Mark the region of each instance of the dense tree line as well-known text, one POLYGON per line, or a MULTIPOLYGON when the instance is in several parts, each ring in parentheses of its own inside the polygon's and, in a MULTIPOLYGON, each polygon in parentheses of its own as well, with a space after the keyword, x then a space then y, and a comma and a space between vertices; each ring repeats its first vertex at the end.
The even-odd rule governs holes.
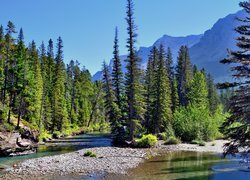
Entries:
POLYGON ((135 137, 139 137, 144 134, 148 133, 157 134, 165 133, 169 135, 180 137, 184 141, 190 141, 196 139, 208 140, 216 137, 219 133, 218 129, 223 119, 222 110, 217 91, 211 75, 206 73, 204 69, 200 70, 195 66, 192 65, 187 46, 181 46, 177 60, 177 64, 174 68, 172 53, 169 47, 165 53, 165 48, 162 44, 159 48, 153 47, 150 53, 146 70, 144 72, 140 67, 140 62, 135 45, 137 36, 136 32, 136 26, 134 20, 134 5, 132 0, 127 0, 127 18, 126 16, 128 37, 127 41, 128 55, 126 60, 127 64, 127 70, 125 74, 122 74, 119 56, 117 29, 116 31, 114 45, 114 53, 112 74, 105 63, 103 68, 104 76, 103 81, 105 85, 106 98, 106 105, 109 109, 108 114, 114 134, 116 138, 125 137, 129 140, 133 141, 135 137), (123 126, 124 131, 121 131, 121 123, 123 126))
POLYGON ((126 73, 122 73, 122 65, 119 56, 119 42, 117 27, 115 32, 112 69, 103 62, 103 77, 102 81, 91 82, 91 76, 88 70, 80 66, 79 62, 72 60, 65 66, 63 54, 63 42, 61 37, 57 38, 55 49, 53 40, 49 39, 47 49, 43 42, 38 49, 34 40, 26 47, 24 40, 23 30, 21 28, 17 39, 13 38, 16 31, 13 23, 9 21, 6 29, 0 26, 0 111, 0 121, 7 127, 10 123, 18 130, 23 122, 27 122, 34 128, 39 130, 42 137, 48 134, 69 134, 82 127, 86 129, 91 126, 98 130, 106 127, 108 121, 111 127, 111 132, 114 136, 114 142, 121 144, 125 142, 134 142, 134 138, 140 137, 145 134, 151 134, 173 136, 179 137, 184 141, 191 141, 196 139, 203 140, 213 139, 219 135, 218 129, 224 118, 220 100, 228 101, 223 94, 219 97, 211 75, 206 73, 204 69, 199 70, 191 61, 188 47, 184 45, 180 47, 176 65, 174 65, 171 49, 163 46, 153 47, 149 55, 147 67, 145 71, 141 69, 140 62, 136 47, 137 29, 135 23, 133 0, 127 0, 126 20, 128 37, 127 42, 128 55, 126 61, 126 73))
POLYGON ((102 99, 104 95, 100 83, 92 83, 89 71, 83 67, 76 61, 71 60, 65 67, 63 56, 63 42, 60 36, 57 41, 55 49, 52 39, 49 40, 47 50, 43 42, 38 49, 34 40, 27 46, 25 45, 23 31, 24 30, 20 29, 17 39, 14 38, 16 31, 14 24, 9 21, 5 31, 2 25, 0 28, 0 78, 1 122, 4 123, 13 124, 17 130, 20 128, 21 121, 24 120, 41 132, 54 133, 70 133, 71 129, 90 126, 93 124, 103 123, 106 121, 103 115, 105 110, 102 99))

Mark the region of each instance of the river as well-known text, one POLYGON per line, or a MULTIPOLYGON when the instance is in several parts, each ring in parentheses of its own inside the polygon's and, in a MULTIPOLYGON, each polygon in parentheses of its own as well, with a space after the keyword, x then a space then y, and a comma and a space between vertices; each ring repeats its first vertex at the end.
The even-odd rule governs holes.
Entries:
MULTIPOLYGON (((184 179, 206 179, 219 180, 223 179, 230 180, 250 180, 250 171, 243 171, 239 162, 239 157, 230 157, 226 159, 222 158, 220 154, 210 153, 188 152, 170 152, 165 154, 151 158, 138 166, 137 168, 129 171, 127 176, 117 175, 107 175, 106 178, 110 177, 110 179, 145 179, 156 180, 167 179, 171 180, 184 179)), ((37 153, 23 156, 11 157, 4 157, 0 158, 0 166, 5 168, 27 159, 61 154, 74 151, 85 148, 96 147, 104 147, 111 146, 111 140, 108 135, 98 134, 85 134, 56 140, 45 145, 40 145, 37 153)), ((89 179, 99 179, 102 177, 93 176, 89 179)), ((60 179, 68 179, 69 177, 60 177, 60 179)), ((76 176, 70 178, 76 179, 81 178, 76 176)), ((86 178, 86 176, 82 177, 86 178)))
POLYGON ((70 152, 79 150, 79 149, 95 147, 104 147, 111 146, 112 141, 111 140, 108 135, 97 133, 99 134, 92 133, 94 134, 89 134, 77 135, 77 136, 58 139, 46 144, 47 145, 39 145, 38 148, 38 152, 36 153, 31 154, 23 156, 7 157, 0 157, 0 168, 5 168, 12 165, 25 160, 33 158, 56 155, 70 152))
POLYGON ((214 180, 250 180, 250 171, 244 171, 246 170, 245 166, 240 165, 239 161, 240 157, 232 157, 224 158, 219 154, 211 153, 189 152, 179 152, 170 152, 164 155, 159 156, 152 158, 148 160, 144 163, 140 165, 129 173, 130 179, 134 179, 138 180, 142 179, 159 180, 163 179, 170 180, 178 180, 182 179, 189 180, 194 180, 198 179, 201 180, 205 179, 214 180))

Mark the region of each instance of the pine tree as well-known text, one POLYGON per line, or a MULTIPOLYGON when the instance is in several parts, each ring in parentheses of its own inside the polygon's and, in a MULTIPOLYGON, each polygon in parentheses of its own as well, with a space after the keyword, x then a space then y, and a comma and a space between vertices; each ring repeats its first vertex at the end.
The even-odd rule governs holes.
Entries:
POLYGON ((26 83, 26 78, 25 80, 26 74, 26 69, 27 55, 26 48, 24 44, 24 41, 23 32, 21 28, 19 34, 18 38, 18 42, 15 53, 15 56, 17 64, 16 67, 17 67, 16 72, 16 76, 17 80, 16 82, 17 88, 16 86, 17 90, 18 101, 16 107, 18 110, 18 121, 16 127, 16 129, 20 129, 19 128, 21 117, 23 115, 24 111, 24 94, 26 83))
POLYGON ((43 119, 45 127, 46 130, 53 131, 53 121, 52 123, 53 115, 52 103, 53 95, 53 79, 55 71, 54 49, 54 48, 52 39, 48 40, 47 54, 46 58, 44 53, 43 57, 44 61, 42 61, 42 67, 44 86, 44 98, 43 115, 43 119))
POLYGON ((126 19, 128 26, 127 30, 128 32, 127 46, 129 54, 127 59, 127 63, 126 84, 126 90, 128 105, 128 120, 129 126, 130 140, 133 140, 134 138, 136 127, 136 122, 141 121, 145 118, 143 116, 144 112, 144 105, 141 90, 143 90, 143 88, 140 82, 141 80, 141 71, 139 67, 139 58, 137 54, 135 46, 137 34, 135 33, 136 27, 134 20, 134 5, 132 1, 133 0, 127 0, 127 15, 126 19))
POLYGON ((178 87, 176 78, 174 78, 174 80, 172 88, 172 112, 174 113, 179 107, 179 100, 178 91, 178 87))
MULTIPOLYGON (((173 61, 172 52, 170 48, 168 48, 166 58, 166 66, 168 74, 168 78, 170 79, 171 83, 173 83, 174 77, 174 70, 173 61)), ((172 87, 172 84, 171 85, 172 87)))
POLYGON ((105 94, 105 99, 106 115, 108 117, 111 124, 112 132, 112 134, 116 135, 118 121, 121 116, 120 115, 118 107, 116 103, 115 102, 115 95, 112 86, 112 82, 109 71, 108 67, 104 61, 103 66, 103 87, 105 94))
POLYGON ((32 45, 32 50, 31 54, 33 57, 34 65, 33 69, 34 73, 35 84, 34 85, 34 93, 35 91, 34 98, 34 108, 35 106, 34 118, 36 118, 38 122, 37 123, 40 130, 43 126, 43 122, 41 120, 42 101, 43 99, 43 81, 41 68, 41 64, 40 62, 38 53, 35 42, 33 40, 32 45))
POLYGON ((231 139, 231 142, 226 144, 227 148, 225 149, 225 153, 233 153, 238 152, 239 149, 244 150, 249 153, 250 141, 249 142, 250 136, 250 85, 249 87, 250 79, 250 43, 250 25, 249 27, 250 19, 250 1, 244 1, 239 4, 245 11, 247 15, 244 19, 238 19, 242 24, 234 30, 239 34, 236 45, 238 46, 239 50, 237 51, 230 51, 228 58, 221 61, 221 63, 225 64, 229 64, 233 65, 232 70, 235 81, 231 83, 226 82, 217 86, 220 88, 228 88, 233 87, 236 89, 234 94, 231 99, 229 108, 231 113, 231 115, 223 125, 227 137, 231 139))
POLYGON ((219 99, 218 95, 214 82, 213 78, 210 73, 209 75, 208 73, 207 78, 208 95, 209 107, 210 113, 211 115, 215 115, 217 108, 218 110, 219 103, 219 99))
POLYGON ((57 47, 57 52, 55 60, 56 60, 55 73, 53 79, 53 89, 52 108, 53 112, 52 131, 62 131, 68 124, 67 120, 68 116, 67 111, 65 96, 65 85, 66 77, 65 66, 63 60, 63 49, 62 51, 63 46, 61 37, 58 38, 57 47))
POLYGON ((208 94, 208 90, 205 76, 204 75, 201 71, 197 71, 194 75, 188 95, 188 100, 191 105, 196 107, 199 108, 204 109, 208 108, 208 98, 207 100, 208 94))
POLYGON ((75 101, 76 95, 75 91, 76 92, 75 88, 77 84, 78 78, 80 75, 80 70, 78 62, 74 62, 72 59, 69 64, 67 66, 67 83, 69 94, 70 101, 69 104, 69 120, 71 124, 75 124, 77 122, 76 111, 78 108, 77 109, 75 101))
POLYGON ((155 122, 154 125, 154 133, 159 133, 164 131, 167 126, 170 126, 172 118, 172 113, 171 106, 172 108, 171 99, 171 87, 170 80, 168 76, 168 72, 166 67, 165 58, 165 54, 163 45, 161 45, 159 51, 159 59, 157 67, 156 80, 155 87, 156 85, 156 96, 154 104, 155 104, 154 116, 153 118, 155 122))
POLYGON ((115 93, 116 98, 116 102, 120 110, 121 108, 122 110, 122 102, 123 80, 123 75, 121 67, 121 62, 119 57, 119 53, 118 36, 118 29, 116 28, 115 34, 114 47, 113 56, 114 54, 113 61, 112 78, 113 86, 115 93))
POLYGON ((155 91, 155 81, 156 75, 155 77, 156 69, 156 61, 158 61, 158 49, 155 47, 153 47, 153 48, 150 52, 145 77, 145 91, 146 89, 145 98, 146 107, 145 118, 145 126, 147 130, 148 133, 153 133, 153 115, 155 96, 156 96, 155 91))
POLYGON ((190 61, 189 52, 187 46, 181 46, 179 53, 178 60, 176 68, 176 74, 177 84, 178 90, 179 102, 181 106, 187 106, 188 104, 188 100, 187 96, 190 86, 192 79, 192 66, 190 61))
POLYGON ((13 33, 17 33, 15 31, 15 26, 10 20, 7 25, 5 39, 5 49, 4 51, 6 59, 5 62, 4 74, 5 80, 4 78, 3 97, 3 103, 5 106, 6 102, 7 90, 9 93, 9 104, 8 106, 9 108, 7 121, 10 123, 10 119, 11 111, 14 105, 15 101, 16 94, 16 90, 14 86, 15 82, 15 74, 14 76, 16 65, 16 61, 14 57, 13 58, 13 53, 15 48, 15 44, 14 43, 15 39, 12 36, 13 33))
POLYGON ((92 107, 91 112, 87 125, 88 128, 92 122, 96 122, 96 120, 100 120, 98 121, 103 122, 105 121, 105 102, 104 98, 105 94, 103 90, 103 85, 101 81, 95 81, 93 85, 93 89, 94 95, 92 96, 91 101, 92 107))
POLYGON ((4 68, 5 64, 3 63, 5 63, 4 58, 4 42, 5 44, 4 39, 4 30, 2 24, 0 27, 0 101, 3 102, 3 94, 4 78, 5 80, 4 73, 4 68))
POLYGON ((31 41, 33 42, 29 45, 28 52, 27 62, 25 64, 25 83, 23 95, 23 102, 25 109, 25 111, 24 118, 35 126, 40 127, 41 123, 40 118, 40 114, 42 102, 43 82, 41 72, 41 67, 37 49, 34 41, 31 41))
POLYGON ((78 124, 81 126, 87 126, 91 115, 92 106, 91 101, 92 103, 91 99, 93 98, 94 94, 93 83, 92 85, 91 79, 91 75, 89 71, 84 67, 83 67, 80 73, 79 82, 76 90, 79 94, 79 98, 78 101, 79 105, 78 120, 78 124))
POLYGON ((41 104, 40 113, 39 125, 40 124, 42 123, 45 128, 46 129, 48 122, 47 120, 48 116, 47 112, 48 100, 47 93, 48 95, 48 86, 49 88, 48 82, 48 78, 47 74, 48 68, 48 64, 46 55, 46 51, 45 46, 43 41, 39 49, 39 59, 41 68, 41 72, 43 84, 42 100, 41 104))
POLYGON ((176 83, 175 80, 174 68, 173 61, 172 52, 170 48, 169 47, 167 51, 166 62, 166 66, 168 74, 168 77, 170 81, 171 93, 171 98, 172 104, 171 102, 172 106, 171 108, 173 113, 175 110, 178 106, 178 98, 176 94, 177 94, 177 90, 174 83, 176 83))

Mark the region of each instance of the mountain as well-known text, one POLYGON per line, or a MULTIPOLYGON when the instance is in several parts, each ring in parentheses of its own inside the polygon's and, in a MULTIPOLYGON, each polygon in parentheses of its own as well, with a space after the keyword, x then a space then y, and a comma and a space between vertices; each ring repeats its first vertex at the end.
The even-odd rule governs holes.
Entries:
MULTIPOLYGON (((244 11, 239 11, 238 13, 232 14, 220 19, 215 23, 211 29, 200 35, 192 35, 184 37, 174 37, 165 35, 158 39, 152 46, 148 47, 142 47, 138 49, 138 54, 141 59, 142 67, 145 68, 146 66, 149 53, 153 46, 159 47, 162 43, 166 50, 169 46, 172 50, 173 54, 174 62, 176 62, 179 49, 181 45, 187 45, 190 49, 190 55, 192 63, 197 65, 200 68, 205 68, 208 72, 212 74, 216 82, 222 81, 229 80, 230 75, 229 67, 218 62, 227 56, 227 49, 236 49, 235 42, 237 35, 233 28, 238 27, 239 23, 236 19, 236 17, 243 17, 246 15, 244 11)), ((101 70, 93 76, 93 80, 100 80, 102 75, 101 70)), ((125 73, 125 69, 126 63, 123 61, 126 59, 126 55, 121 56, 123 70, 125 73)), ((110 69, 112 66, 112 59, 110 63, 110 69)))
MULTIPOLYGON (((148 47, 140 47, 138 51, 138 56, 139 56, 141 60, 141 64, 142 68, 145 68, 147 64, 148 58, 148 56, 152 48, 155 46, 159 48, 160 44, 163 44, 165 48, 166 51, 168 47, 170 47, 172 51, 174 60, 176 60, 178 53, 179 49, 182 45, 186 45, 190 48, 194 45, 198 43, 203 35, 192 35, 184 37, 174 37, 166 35, 164 35, 153 44, 152 46, 148 47)), ((127 55, 121 55, 120 58, 122 62, 122 69, 124 73, 126 70, 126 64, 125 60, 127 57, 127 55)), ((92 78, 93 81, 102 79, 102 71, 97 71, 92 78)), ((110 70, 112 66, 112 59, 110 62, 110 70)))
POLYGON ((216 81, 223 81, 230 80, 230 75, 229 77, 230 71, 229 66, 219 63, 219 61, 228 56, 227 49, 236 50, 235 40, 238 35, 234 30, 239 24, 239 21, 236 20, 236 17, 243 17, 246 15, 244 11, 240 11, 235 14, 231 14, 223 18, 218 20, 210 30, 206 31, 200 41, 192 47, 190 49, 190 54, 192 62, 201 68, 204 67, 208 72, 212 74, 216 81))

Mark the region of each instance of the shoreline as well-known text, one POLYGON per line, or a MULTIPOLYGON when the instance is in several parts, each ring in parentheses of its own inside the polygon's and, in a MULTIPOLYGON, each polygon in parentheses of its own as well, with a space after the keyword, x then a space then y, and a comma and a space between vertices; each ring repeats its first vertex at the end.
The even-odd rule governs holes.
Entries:
POLYGON ((59 155, 43 157, 34 159, 30 159, 22 162, 10 168, 6 169, 4 174, 0 176, 0 178, 5 179, 38 179, 58 177, 62 176, 67 177, 67 176, 86 177, 104 177, 108 174, 119 174, 126 175, 129 170, 137 167, 141 163, 143 163, 146 159, 169 152, 174 151, 183 151, 204 152, 223 153, 223 144, 228 141, 222 140, 218 140, 206 143, 205 147, 193 144, 164 145, 161 140, 156 147, 152 148, 145 149, 129 148, 107 147, 91 148, 84 149, 69 153, 59 155), (88 151, 96 153, 97 157, 85 157, 84 153, 88 151))

